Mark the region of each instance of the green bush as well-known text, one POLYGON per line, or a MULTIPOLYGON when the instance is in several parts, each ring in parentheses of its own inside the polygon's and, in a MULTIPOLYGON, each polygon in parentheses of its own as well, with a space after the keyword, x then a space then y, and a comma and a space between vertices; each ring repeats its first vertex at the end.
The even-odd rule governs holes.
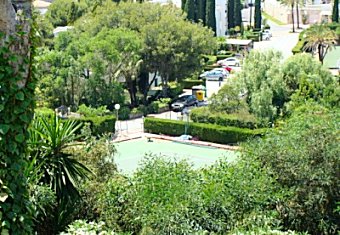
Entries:
MULTIPOLYGON (((211 124, 198 123, 190 122, 188 130, 188 134, 198 138, 199 140, 212 142, 216 143, 227 144, 233 144, 247 140, 249 138, 257 136, 263 134, 265 130, 257 130, 245 129, 234 127, 230 127, 222 126, 211 124)), ((185 129, 186 121, 179 121, 163 119, 153 118, 146 118, 144 121, 144 128, 146 132, 157 134, 163 134, 173 136, 179 136, 183 134, 185 129)))
POLYGON ((124 106, 120 108, 118 113, 119 119, 120 120, 127 120, 129 119, 129 115, 131 112, 130 108, 126 106, 124 106))
POLYGON ((184 89, 190 89, 194 86, 201 85, 203 85, 203 80, 194 80, 186 79, 181 82, 181 83, 184 89))
POLYGON ((239 114, 237 113, 233 114, 215 113, 211 113, 208 108, 204 107, 201 108, 193 109, 190 114, 190 118, 195 122, 202 123, 207 123, 214 124, 222 126, 233 126, 241 128, 245 128, 254 129, 261 127, 265 127, 259 122, 258 122, 254 116, 250 114, 239 114))
POLYGON ((36 114, 46 116, 51 116, 55 114, 54 110, 44 107, 40 108, 36 108, 34 111, 36 114))
POLYGON ((94 108, 90 106, 85 106, 87 105, 83 104, 81 105, 80 105, 77 111, 80 114, 87 117, 103 116, 110 112, 109 111, 106 106, 101 106, 97 108, 94 108))
POLYGON ((211 65, 215 63, 217 59, 216 60, 216 56, 210 55, 205 55, 202 57, 205 65, 211 65))
POLYGON ((111 116, 104 116, 90 117, 70 118, 68 119, 75 120, 78 122, 83 123, 83 127, 85 123, 90 123, 90 127, 92 134, 92 135, 96 136, 101 135, 105 133, 110 133, 115 132, 115 127, 116 117, 113 115, 109 115, 111 116))
POLYGON ((147 156, 135 173, 132 177, 114 177, 106 186, 98 202, 101 214, 98 220, 105 222, 108 227, 114 231, 153 235, 160 234, 229 234, 230 230, 253 231, 261 228, 268 230, 275 227, 275 216, 272 212, 276 201, 280 198, 278 193, 279 189, 272 178, 253 161, 241 161, 232 165, 224 161, 219 162, 207 169, 196 170, 186 161, 176 161, 158 156, 147 156))
POLYGON ((208 71, 214 69, 215 68, 219 68, 222 66, 216 65, 208 65, 204 67, 204 71, 208 71))
POLYGON ((234 52, 230 52, 232 53, 221 55, 217 55, 216 58, 217 56, 217 61, 220 60, 222 60, 233 56, 236 54, 234 52))

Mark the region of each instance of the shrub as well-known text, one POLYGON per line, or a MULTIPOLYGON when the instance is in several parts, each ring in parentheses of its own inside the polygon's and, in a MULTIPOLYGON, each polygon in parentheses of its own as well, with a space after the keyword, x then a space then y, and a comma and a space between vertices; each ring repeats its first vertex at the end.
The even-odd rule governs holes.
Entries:
POLYGON ((83 123, 83 127, 85 123, 90 123, 90 127, 92 134, 96 136, 101 135, 105 133, 110 133, 115 132, 115 127, 116 117, 112 115, 108 116, 104 116, 90 117, 70 118, 68 119, 74 120, 78 122, 83 123))
POLYGON ((104 116, 104 115, 108 113, 109 111, 106 106, 101 106, 97 108, 94 108, 90 106, 85 106, 87 105, 84 104, 80 105, 77 112, 82 115, 86 117, 104 116))
POLYGON ((126 106, 124 106, 120 108, 118 112, 119 120, 127 120, 129 119, 129 115, 131 112, 130 108, 126 106))
POLYGON ((215 63, 217 59, 216 60, 216 56, 210 55, 205 55, 203 56, 204 64, 207 65, 211 65, 215 63))
POLYGON ((169 94, 168 94, 170 98, 174 98, 183 93, 183 88, 181 84, 176 82, 170 82, 169 85, 169 94))
MULTIPOLYGON (((200 140, 205 141, 224 144, 234 144, 243 141, 247 140, 249 138, 263 134, 265 130, 255 130, 245 129, 234 127, 228 127, 211 124, 198 123, 190 122, 188 130, 188 134, 199 138, 200 140)), ((144 123, 144 128, 146 132, 157 134, 164 134, 172 136, 179 136, 183 134, 185 129, 186 122, 182 121, 177 121, 164 119, 152 118, 145 118, 144 123)))
POLYGON ((55 114, 54 110, 44 107, 40 108, 37 108, 34 110, 36 114, 46 116, 53 116, 55 114))
POLYGON ((314 104, 300 109, 305 113, 296 112, 292 116, 286 123, 277 130, 273 130, 267 134, 265 138, 260 141, 253 141, 245 146, 244 156, 251 160, 257 159, 262 162, 263 166, 268 168, 276 180, 282 187, 290 190, 292 192, 276 207, 283 222, 284 230, 291 229, 298 231, 305 231, 312 234, 338 234, 339 228, 340 214, 336 210, 340 195, 340 187, 339 168, 340 164, 339 129, 339 112, 333 111, 328 111, 323 108, 316 109, 314 104))
POLYGON ((217 55, 216 58, 217 56, 217 61, 220 60, 222 60, 233 56, 236 54, 234 52, 230 52, 230 53, 222 55, 217 55))
POLYGON ((190 89, 194 86, 201 85, 203 85, 203 80, 196 80, 186 79, 181 82, 181 83, 184 89, 190 89))
POLYGON ((262 123, 258 122, 254 116, 250 114, 241 114, 237 113, 233 114, 217 113, 211 113, 208 108, 204 107, 201 108, 193 109, 190 114, 190 118, 195 122, 202 123, 207 123, 214 124, 222 126, 233 126, 241 128, 245 128, 254 129, 265 126, 262 123))

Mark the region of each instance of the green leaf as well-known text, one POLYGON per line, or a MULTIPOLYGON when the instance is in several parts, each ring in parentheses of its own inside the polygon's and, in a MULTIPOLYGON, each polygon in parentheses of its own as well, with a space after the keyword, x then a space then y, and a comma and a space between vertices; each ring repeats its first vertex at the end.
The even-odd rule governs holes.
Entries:
POLYGON ((4 110, 4 105, 2 104, 0 104, 0 112, 4 110))
POLYGON ((26 122, 24 123, 29 123, 30 121, 30 119, 28 115, 26 114, 21 114, 23 115, 19 115, 21 116, 19 117, 21 121, 26 122))
POLYGON ((15 136, 15 140, 20 143, 21 143, 25 140, 25 136, 23 134, 19 134, 15 136))
POLYGON ((8 197, 8 194, 4 193, 0 193, 0 202, 5 202, 8 197))
POLYGON ((22 100, 20 101, 24 100, 25 96, 23 92, 21 91, 17 93, 15 97, 17 100, 22 100))
POLYGON ((10 127, 9 125, 4 124, 0 124, 0 133, 4 135, 7 133, 10 127))
POLYGON ((9 235, 9 231, 7 229, 3 229, 1 233, 1 235, 9 235))

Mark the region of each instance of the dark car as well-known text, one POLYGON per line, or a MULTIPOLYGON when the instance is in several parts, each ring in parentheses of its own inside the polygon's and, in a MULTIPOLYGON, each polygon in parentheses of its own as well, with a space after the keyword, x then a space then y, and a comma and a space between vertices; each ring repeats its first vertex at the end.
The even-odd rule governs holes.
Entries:
POLYGON ((178 112, 181 111, 186 107, 193 106, 197 106, 198 102, 198 101, 195 96, 191 95, 186 95, 182 96, 173 101, 171 105, 171 109, 178 112))

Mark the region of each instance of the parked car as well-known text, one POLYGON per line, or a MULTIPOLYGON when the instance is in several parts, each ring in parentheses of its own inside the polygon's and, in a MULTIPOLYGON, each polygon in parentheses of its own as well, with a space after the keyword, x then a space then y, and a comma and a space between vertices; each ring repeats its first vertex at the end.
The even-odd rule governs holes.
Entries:
POLYGON ((270 39, 272 36, 270 31, 268 30, 264 30, 262 34, 262 40, 270 40, 270 39))
POLYGON ((208 71, 207 71, 200 75, 200 77, 205 78, 208 80, 214 81, 213 80, 217 81, 221 81, 229 76, 229 73, 227 69, 223 68, 215 68, 215 69, 208 71))
POLYGON ((240 60, 234 57, 230 57, 222 60, 217 61, 217 64, 221 66, 240 66, 240 60))
POLYGON ((176 112, 182 111, 185 107, 193 106, 197 106, 198 105, 198 101, 196 97, 192 95, 184 95, 174 100, 171 105, 171 109, 176 112))
POLYGON ((265 29, 263 32, 263 34, 268 34, 270 38, 271 36, 272 38, 272 34, 270 30, 269 29, 265 29))

